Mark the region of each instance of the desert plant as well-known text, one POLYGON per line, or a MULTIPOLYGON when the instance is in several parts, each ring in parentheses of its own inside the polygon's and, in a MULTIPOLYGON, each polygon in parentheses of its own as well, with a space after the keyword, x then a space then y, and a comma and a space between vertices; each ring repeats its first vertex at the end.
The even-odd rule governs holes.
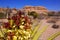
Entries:
POLYGON ((38 16, 38 14, 34 11, 30 12, 28 12, 28 15, 33 16, 33 18, 37 18, 38 16))

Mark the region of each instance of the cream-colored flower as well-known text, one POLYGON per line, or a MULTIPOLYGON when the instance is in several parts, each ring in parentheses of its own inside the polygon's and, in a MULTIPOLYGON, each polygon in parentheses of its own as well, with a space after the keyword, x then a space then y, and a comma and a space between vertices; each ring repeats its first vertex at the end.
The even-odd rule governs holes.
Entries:
POLYGON ((24 17, 21 21, 25 21, 24 17))
POLYGON ((22 36, 20 40, 23 40, 23 38, 22 36))
POLYGON ((13 40, 17 40, 17 37, 15 36, 13 36, 13 40))
POLYGON ((21 23, 24 24, 24 22, 21 23))
POLYGON ((19 40, 21 39, 21 36, 19 36, 18 39, 19 40))
POLYGON ((24 17, 24 15, 21 15, 21 17, 24 17))
POLYGON ((7 30, 7 32, 12 32, 12 30, 7 30))
POLYGON ((18 26, 22 29, 25 27, 22 25, 18 26))
POLYGON ((15 28, 17 26, 15 25, 12 27, 15 28))
POLYGON ((23 34, 23 30, 19 30, 17 31, 21 34, 23 34))

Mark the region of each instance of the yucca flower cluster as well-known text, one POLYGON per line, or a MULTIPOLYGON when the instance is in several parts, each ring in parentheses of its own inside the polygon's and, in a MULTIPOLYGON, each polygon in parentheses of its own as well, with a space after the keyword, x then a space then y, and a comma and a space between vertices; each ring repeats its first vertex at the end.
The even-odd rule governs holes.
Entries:
POLYGON ((5 34, 5 39, 8 40, 30 40, 32 31, 31 30, 31 24, 30 17, 29 19, 27 15, 24 15, 24 12, 19 11, 18 13, 10 18, 9 16, 8 21, 6 24, 5 22, 3 27, 6 29, 5 34))

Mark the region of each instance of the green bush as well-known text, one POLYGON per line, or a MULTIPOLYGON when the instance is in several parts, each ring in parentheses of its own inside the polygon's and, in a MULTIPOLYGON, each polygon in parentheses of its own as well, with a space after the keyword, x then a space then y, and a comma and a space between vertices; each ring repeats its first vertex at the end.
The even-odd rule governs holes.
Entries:
POLYGON ((33 16, 35 18, 37 18, 38 14, 34 11, 30 12, 28 12, 28 15, 33 16))
POLYGON ((4 13, 0 13, 0 18, 4 18, 5 17, 4 13))

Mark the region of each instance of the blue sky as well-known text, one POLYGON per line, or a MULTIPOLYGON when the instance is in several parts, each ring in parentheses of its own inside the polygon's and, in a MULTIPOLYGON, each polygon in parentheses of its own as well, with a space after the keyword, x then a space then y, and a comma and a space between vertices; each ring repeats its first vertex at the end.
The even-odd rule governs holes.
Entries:
POLYGON ((43 6, 47 8, 49 10, 53 10, 60 11, 60 0, 0 0, 0 7, 5 7, 9 6, 11 8, 22 8, 27 5, 36 6, 43 6))

